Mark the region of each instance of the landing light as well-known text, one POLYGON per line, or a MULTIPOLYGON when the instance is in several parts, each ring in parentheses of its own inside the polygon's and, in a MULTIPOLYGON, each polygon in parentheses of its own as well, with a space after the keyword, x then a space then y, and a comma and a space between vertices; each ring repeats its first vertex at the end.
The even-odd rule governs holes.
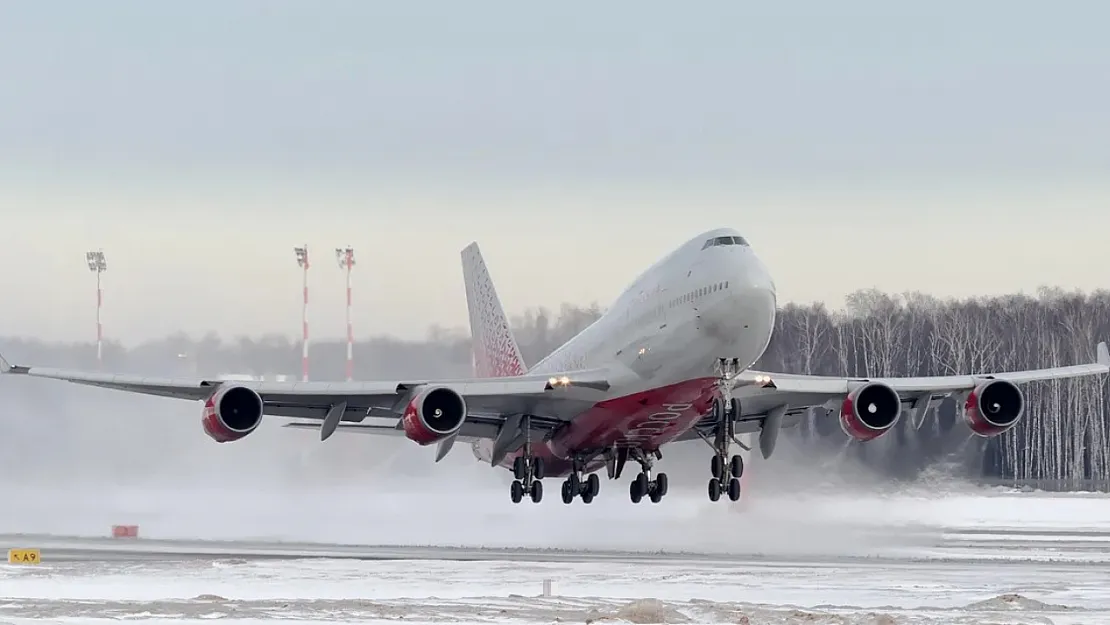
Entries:
POLYGON ((760 374, 755 376, 754 381, 756 384, 765 385, 770 384, 772 380, 770 376, 760 374))
POLYGON ((569 386, 570 380, 568 376, 564 376, 560 378, 553 377, 549 378, 549 385, 553 387, 556 386, 569 386))

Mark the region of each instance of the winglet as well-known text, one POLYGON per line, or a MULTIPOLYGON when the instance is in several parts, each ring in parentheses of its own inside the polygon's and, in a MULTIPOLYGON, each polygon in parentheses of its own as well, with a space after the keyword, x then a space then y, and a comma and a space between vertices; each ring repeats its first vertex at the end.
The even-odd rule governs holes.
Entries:
POLYGON ((1106 342, 1099 342, 1096 349, 1097 357, 1097 364, 1110 367, 1110 351, 1107 346, 1106 342))
POLYGON ((0 353, 0 374, 4 374, 12 372, 12 367, 0 353))

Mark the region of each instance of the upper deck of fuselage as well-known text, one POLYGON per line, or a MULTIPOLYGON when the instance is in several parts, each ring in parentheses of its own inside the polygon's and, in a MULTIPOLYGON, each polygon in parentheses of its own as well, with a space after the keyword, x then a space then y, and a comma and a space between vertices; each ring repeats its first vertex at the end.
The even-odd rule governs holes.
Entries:
POLYGON ((639 297, 641 293, 662 286, 667 282, 685 275, 704 250, 715 246, 710 244, 716 242, 721 238, 728 237, 735 243, 735 237, 743 241, 742 247, 748 247, 747 240, 734 228, 718 228, 701 233, 691 238, 660 259, 641 273, 622 293, 613 303, 613 308, 617 308, 639 297))

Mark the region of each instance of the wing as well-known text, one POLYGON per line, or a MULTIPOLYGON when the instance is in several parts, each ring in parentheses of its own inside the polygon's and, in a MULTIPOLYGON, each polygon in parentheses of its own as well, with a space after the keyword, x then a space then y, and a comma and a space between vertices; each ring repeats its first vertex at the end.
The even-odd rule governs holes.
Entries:
MULTIPOLYGON (((1096 345, 1096 358, 1094 363, 1032 370, 948 376, 889 378, 860 378, 773 373, 748 370, 735 377, 732 395, 740 400, 741 409, 735 433, 760 433, 760 447, 766 457, 774 446, 774 435, 765 433, 798 424, 811 409, 820 408, 841 412, 841 424, 854 437, 864 440, 877 437, 895 424, 884 424, 881 406, 877 410, 878 416, 858 413, 862 390, 869 389, 898 399, 886 405, 897 406, 895 418, 907 409, 915 424, 920 424, 929 408, 949 397, 957 398, 970 413, 968 418, 977 434, 990 436, 1005 431, 1021 417, 1025 399, 1020 391, 1003 396, 998 394, 1028 382, 1075 378, 1110 373, 1110 355, 1105 342, 1096 345), (992 386, 994 395, 983 395, 992 386)), ((716 427, 711 416, 679 440, 706 437, 706 429, 716 427)))
POLYGON ((299 428, 318 427, 324 440, 338 428, 382 434, 404 435, 403 416, 414 402, 431 389, 449 389, 463 399, 465 407, 464 423, 448 438, 501 440, 499 455, 513 451, 513 434, 506 428, 520 428, 522 415, 529 415, 529 429, 547 434, 598 401, 610 387, 609 372, 603 369, 574 371, 554 376, 526 375, 508 377, 443 380, 415 379, 359 382, 282 382, 160 378, 121 374, 111 374, 15 365, 0 357, 0 373, 52 379, 140 394, 206 402, 205 418, 209 418, 220 393, 229 393, 234 389, 249 389, 261 400, 261 415, 309 420, 289 425, 299 428))

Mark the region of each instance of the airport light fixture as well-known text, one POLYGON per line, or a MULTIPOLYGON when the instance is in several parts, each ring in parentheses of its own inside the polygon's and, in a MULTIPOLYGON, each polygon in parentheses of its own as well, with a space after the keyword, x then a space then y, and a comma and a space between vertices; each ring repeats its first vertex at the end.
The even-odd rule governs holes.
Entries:
POLYGON ((352 269, 355 264, 354 249, 349 246, 345 248, 336 248, 335 253, 338 266, 346 272, 346 329, 347 341, 346 364, 346 379, 350 382, 353 378, 353 339, 352 316, 352 283, 351 279, 352 269))
POLYGON ((101 312, 103 300, 101 274, 107 271, 106 257, 103 250, 96 250, 86 252, 86 258, 88 269, 96 275, 96 341, 97 359, 98 367, 102 365, 102 342, 103 338, 101 312))
POLYGON ((309 248, 307 244, 300 247, 294 247, 294 250, 298 265, 302 268, 303 276, 303 296, 302 319, 302 381, 307 382, 309 373, 308 364, 309 338, 308 313, 308 303, 309 299, 308 290, 308 273, 310 266, 309 248))

